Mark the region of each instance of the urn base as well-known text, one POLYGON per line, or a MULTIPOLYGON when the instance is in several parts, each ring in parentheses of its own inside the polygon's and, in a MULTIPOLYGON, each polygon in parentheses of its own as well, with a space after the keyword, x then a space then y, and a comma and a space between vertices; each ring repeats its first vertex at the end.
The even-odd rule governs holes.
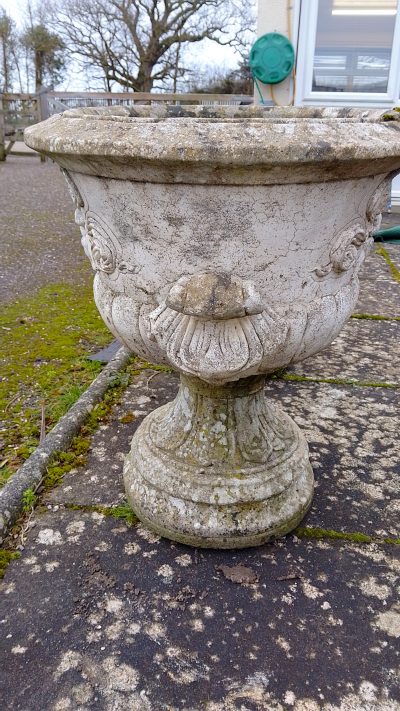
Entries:
POLYGON ((274 405, 267 402, 263 389, 265 377, 252 377, 222 386, 213 386, 195 378, 182 376, 180 389, 174 401, 156 410, 147 416, 133 437, 131 450, 125 461, 124 480, 128 500, 140 519, 159 534, 176 541, 198 547, 221 548, 240 548, 258 545, 289 532, 298 525, 311 503, 313 491, 313 475, 308 456, 308 446, 303 434, 291 418, 274 405))

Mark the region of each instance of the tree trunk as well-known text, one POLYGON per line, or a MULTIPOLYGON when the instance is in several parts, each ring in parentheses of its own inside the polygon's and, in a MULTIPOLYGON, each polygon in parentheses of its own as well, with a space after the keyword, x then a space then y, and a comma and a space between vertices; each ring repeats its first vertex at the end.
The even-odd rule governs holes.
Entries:
POLYGON ((173 78, 173 92, 177 94, 177 84, 179 73, 179 66, 180 52, 181 46, 179 43, 176 50, 173 78))
POLYGON ((153 85, 153 79, 151 75, 153 67, 149 62, 142 62, 139 67, 138 73, 134 88, 138 92, 151 92, 153 85))
POLYGON ((4 85, 3 90, 5 93, 9 91, 9 71, 7 51, 6 41, 3 37, 2 45, 3 63, 4 85))
POLYGON ((35 92, 39 92, 42 87, 43 83, 43 52, 39 50, 35 52, 35 92))

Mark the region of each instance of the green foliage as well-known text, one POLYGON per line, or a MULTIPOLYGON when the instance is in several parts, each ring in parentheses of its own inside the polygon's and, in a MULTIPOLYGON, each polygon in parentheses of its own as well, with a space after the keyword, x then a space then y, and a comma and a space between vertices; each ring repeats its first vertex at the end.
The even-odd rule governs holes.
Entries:
POLYGON ((24 491, 22 499, 22 509, 24 513, 28 513, 35 506, 37 499, 36 495, 32 488, 29 488, 24 491))
POLYGON ((52 418, 56 421, 68 411, 73 404, 77 401, 84 390, 84 386, 78 385, 72 385, 65 390, 60 396, 58 400, 51 408, 51 414, 52 418))
POLYGON ((53 458, 47 469, 47 473, 43 483, 45 490, 51 489, 62 481, 64 475, 74 468, 85 465, 86 457, 90 444, 92 435, 100 423, 106 420, 114 404, 118 399, 125 388, 129 383, 130 377, 140 371, 135 370, 136 362, 128 365, 126 371, 115 375, 120 375, 119 383, 115 382, 110 385, 104 396, 102 401, 95 406, 86 420, 77 436, 73 438, 71 445, 68 451, 62 451, 55 453, 53 458))
POLYGON ((11 470, 11 467, 5 465, 0 468, 0 486, 1 488, 12 475, 14 472, 12 468, 11 470))
POLYGON ((36 90, 45 85, 52 88, 62 80, 63 72, 66 62, 65 55, 66 49, 64 43, 58 35, 52 32, 43 24, 39 23, 28 28, 21 36, 21 44, 31 53, 33 60, 35 72, 35 82, 36 90))
POLYGON ((121 387, 126 387, 129 382, 129 374, 125 372, 120 372, 113 374, 109 379, 109 387, 113 388, 123 386, 121 387))
POLYGON ((11 90, 13 75, 15 71, 15 57, 17 42, 15 23, 5 10, 0 5, 0 85, 5 93, 11 90))

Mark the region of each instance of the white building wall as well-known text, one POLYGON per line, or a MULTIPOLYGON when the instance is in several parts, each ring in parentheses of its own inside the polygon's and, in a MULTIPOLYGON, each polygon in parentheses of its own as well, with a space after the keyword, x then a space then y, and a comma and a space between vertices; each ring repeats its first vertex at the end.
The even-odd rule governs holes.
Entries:
MULTIPOLYGON (((258 0, 257 33, 258 37, 270 32, 277 32, 286 36, 291 40, 296 50, 297 43, 297 32, 299 8, 300 4, 299 0, 258 0)), ((271 88, 259 82, 259 88, 266 103, 286 105, 293 103, 293 78, 289 77, 278 85, 274 85, 271 92, 271 88)), ((260 96, 255 86, 255 99, 256 103, 260 103, 260 96)))

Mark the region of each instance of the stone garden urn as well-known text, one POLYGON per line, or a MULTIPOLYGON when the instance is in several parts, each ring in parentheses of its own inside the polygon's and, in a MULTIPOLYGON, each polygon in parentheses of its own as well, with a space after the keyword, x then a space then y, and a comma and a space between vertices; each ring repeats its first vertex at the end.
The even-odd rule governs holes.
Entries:
POLYGON ((149 414, 137 429, 123 470, 127 497, 140 519, 163 536, 198 547, 233 548, 257 545, 293 530, 307 512, 313 496, 313 477, 305 437, 291 417, 266 399, 263 388, 269 374, 311 356, 329 345, 353 311, 358 295, 358 274, 387 201, 391 177, 400 167, 400 125, 397 114, 345 109, 286 109, 135 106, 68 110, 26 130, 26 145, 51 157, 61 166, 74 200, 83 247, 94 269, 94 299, 107 326, 131 351, 152 362, 169 366, 180 373, 181 385, 175 400, 149 414))

